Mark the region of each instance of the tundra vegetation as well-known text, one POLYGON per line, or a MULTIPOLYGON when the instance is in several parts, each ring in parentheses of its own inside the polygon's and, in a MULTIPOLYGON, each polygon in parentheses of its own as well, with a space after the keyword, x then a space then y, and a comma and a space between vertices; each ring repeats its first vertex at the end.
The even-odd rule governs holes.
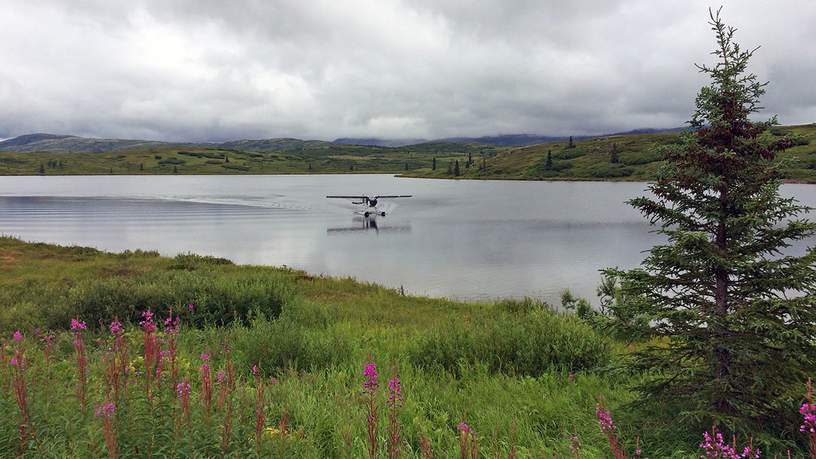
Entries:
MULTIPOLYGON (((691 131, 677 138, 662 154, 650 195, 632 201, 668 240, 652 249, 640 269, 607 269, 598 289, 600 309, 565 292, 560 309, 531 299, 480 304, 407 296, 398 291, 347 279, 315 277, 289 269, 235 265, 224 259, 186 254, 169 258, 141 251, 112 254, 86 248, 27 243, 10 237, 0 238, 0 409, 0 453, 22 457, 461 457, 698 457, 715 458, 816 457, 816 405, 808 376, 815 373, 814 249, 791 255, 791 243, 812 236, 816 226, 801 217, 807 209, 778 195, 778 186, 790 169, 780 158, 798 142, 795 137, 775 134, 775 121, 751 122, 765 86, 746 70, 752 52, 739 49, 717 12, 710 17, 717 40, 716 65, 699 67, 712 81, 700 91, 691 131)), ((599 155, 607 166, 625 164, 626 145, 619 139, 599 155)), ((470 159, 446 161, 462 175, 475 170, 470 159)), ((581 139, 571 139, 563 154, 583 157, 581 139)), ((559 150, 554 150, 548 170, 557 170, 559 150)))

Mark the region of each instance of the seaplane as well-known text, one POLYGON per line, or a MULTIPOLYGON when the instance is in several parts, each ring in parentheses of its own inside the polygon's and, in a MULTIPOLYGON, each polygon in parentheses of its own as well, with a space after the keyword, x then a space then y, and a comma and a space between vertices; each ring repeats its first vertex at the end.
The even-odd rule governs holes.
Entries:
POLYGON ((352 204, 363 206, 360 210, 354 212, 366 217, 375 216, 386 216, 386 211, 378 207, 379 200, 388 199, 409 198, 413 195, 380 195, 371 197, 369 196, 357 196, 335 195, 330 195, 325 197, 331 199, 343 199, 352 200, 352 204))

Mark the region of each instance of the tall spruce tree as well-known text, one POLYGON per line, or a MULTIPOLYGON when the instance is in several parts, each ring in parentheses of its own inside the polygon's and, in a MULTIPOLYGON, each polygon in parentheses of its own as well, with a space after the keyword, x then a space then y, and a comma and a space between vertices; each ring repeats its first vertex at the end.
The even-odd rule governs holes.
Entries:
POLYGON ((620 162, 618 149, 616 143, 613 143, 611 148, 610 157, 610 163, 615 164, 621 163, 620 162))
POLYGON ((699 91, 689 133, 683 135, 683 144, 667 152, 666 163, 646 196, 630 200, 666 238, 666 243, 653 247, 639 269, 625 271, 610 269, 604 273, 619 278, 621 300, 607 308, 618 324, 638 328, 652 338, 630 361, 635 369, 651 371, 649 381, 639 386, 643 401, 656 401, 676 414, 705 428, 716 422, 739 433, 762 427, 763 431, 797 429, 781 420, 816 369, 816 250, 790 246, 814 234, 816 225, 802 217, 808 209, 793 199, 780 197, 780 162, 775 155, 792 144, 789 140, 768 135, 776 119, 753 123, 748 116, 760 109, 759 99, 767 86, 746 70, 753 51, 743 51, 734 40, 735 29, 722 23, 719 10, 709 12, 717 44, 715 66, 697 65, 712 81, 699 91))
POLYGON ((552 156, 551 151, 548 150, 547 154, 544 168, 546 169, 544 170, 551 170, 553 166, 552 156))

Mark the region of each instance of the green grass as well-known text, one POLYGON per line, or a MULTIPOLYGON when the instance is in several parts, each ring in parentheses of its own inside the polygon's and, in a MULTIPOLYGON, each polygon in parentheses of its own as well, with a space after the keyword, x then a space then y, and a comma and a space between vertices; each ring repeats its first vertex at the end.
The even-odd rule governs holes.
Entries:
MULTIPOLYGON (((645 134, 609 136, 575 141, 575 148, 569 148, 566 142, 543 144, 502 150, 488 156, 485 162, 485 168, 481 168, 481 159, 476 157, 472 166, 466 168, 462 157, 457 157, 460 161, 461 178, 472 179, 555 180, 590 180, 645 181, 653 179, 657 170, 662 163, 661 150, 679 142, 679 134, 675 133, 645 134), (610 163, 613 143, 619 152, 619 163, 610 163), (552 154, 552 167, 546 168, 547 152, 552 154)), ((785 180, 795 182, 816 183, 816 124, 776 127, 771 131, 776 135, 788 134, 796 137, 798 145, 784 152, 781 157, 788 161, 785 170, 785 180)), ((447 163, 439 161, 436 172, 428 168, 414 170, 403 175, 436 178, 455 178, 447 173, 447 163)))
MULTIPOLYGON (((201 399, 200 353, 210 352, 213 372, 233 361, 238 381, 230 397, 235 411, 226 457, 366 457, 366 420, 361 382, 363 364, 370 359, 379 365, 381 389, 376 393, 380 405, 379 442, 384 448, 387 419, 385 383, 392 374, 399 374, 405 400, 398 417, 402 430, 402 457, 419 457, 420 438, 430 439, 437 457, 457 457, 459 452, 458 422, 465 421, 475 429, 483 457, 507 457, 512 449, 521 457, 570 457, 570 436, 579 438, 583 458, 608 457, 608 447, 595 419, 596 398, 603 397, 630 446, 638 435, 649 457, 695 457, 701 431, 677 424, 659 411, 640 411, 627 406, 636 395, 628 388, 649 375, 628 374, 617 367, 631 348, 573 315, 561 313, 538 301, 503 301, 489 304, 400 295, 397 291, 348 279, 317 277, 292 269, 235 265, 224 259, 186 255, 169 258, 141 251, 112 254, 86 248, 28 243, 0 236, 0 413, 0 457, 19 454, 19 412, 11 389, 12 367, 7 363, 16 345, 9 339, 13 330, 23 330, 28 367, 26 379, 34 435, 21 457, 105 457, 101 420, 93 416, 93 406, 106 400, 105 368, 112 340, 105 327, 114 316, 126 322, 131 385, 118 403, 114 425, 122 457, 219 457, 225 410, 216 408, 207 417, 201 399), (152 401, 147 399, 143 381, 142 334, 137 325, 140 311, 149 307, 163 316, 170 307, 183 318, 178 340, 178 378, 192 382, 192 423, 179 429, 180 413, 168 367, 152 401), (84 338, 90 363, 88 385, 89 408, 83 412, 74 393, 77 381, 72 336, 65 329, 74 316, 89 322, 84 338), (250 370, 255 363, 261 366, 267 388, 264 407, 270 429, 287 418, 287 435, 267 434, 258 449, 254 440, 254 383, 250 370), (49 366, 44 363, 43 342, 34 337, 34 329, 57 333, 49 366), (195 303, 193 313, 185 305, 195 303)), ((160 332, 163 350, 171 337, 160 332)))

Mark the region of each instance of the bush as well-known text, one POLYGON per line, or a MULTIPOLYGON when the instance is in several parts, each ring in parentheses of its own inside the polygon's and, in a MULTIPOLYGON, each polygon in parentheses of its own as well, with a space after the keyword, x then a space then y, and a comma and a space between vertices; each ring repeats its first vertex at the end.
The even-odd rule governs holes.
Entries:
POLYGON ((619 164, 614 164, 600 163, 593 166, 589 171, 589 173, 592 177, 601 178, 624 177, 632 175, 634 171, 632 168, 623 166, 619 164))
POLYGON ((352 351, 350 340, 341 333, 333 329, 310 330, 287 318, 272 320, 266 319, 262 314, 252 321, 251 327, 244 329, 234 337, 233 343, 237 352, 238 363, 248 369, 257 363, 266 373, 285 369, 316 370, 350 362, 352 351))
POLYGON ((206 272, 170 271, 157 276, 134 278, 115 277, 106 279, 97 279, 81 282, 70 288, 67 303, 62 310, 48 313, 47 327, 62 329, 71 317, 80 316, 91 322, 107 321, 114 317, 135 321, 142 310, 151 309, 162 312, 172 307, 178 312, 188 303, 196 304, 195 313, 188 319, 196 326, 207 324, 224 324, 236 321, 246 322, 252 311, 257 310, 270 317, 277 317, 285 304, 294 298, 294 290, 290 282, 280 276, 255 274, 222 274, 215 276, 206 272))
POLYGON ((245 171, 249 171, 250 170, 248 167, 240 165, 234 164, 222 164, 222 167, 229 170, 245 171))
POLYGON ((187 163, 184 160, 176 158, 168 158, 159 161, 159 164, 164 165, 179 165, 187 163))
POLYGON ((169 267, 172 269, 177 269, 192 270, 197 269, 203 266, 212 265, 233 265, 232 261, 224 258, 209 256, 205 256, 189 253, 184 254, 180 254, 175 257, 173 264, 169 267))
POLYGON ((410 360, 416 365, 423 367, 440 367, 456 373, 462 363, 470 365, 478 364, 485 365, 490 371, 537 376, 554 368, 572 371, 592 369, 607 364, 610 357, 610 343, 576 316, 559 314, 545 309, 538 309, 528 314, 511 316, 502 314, 489 320, 480 320, 471 327, 464 327, 462 323, 454 323, 417 339, 409 351, 410 360))

